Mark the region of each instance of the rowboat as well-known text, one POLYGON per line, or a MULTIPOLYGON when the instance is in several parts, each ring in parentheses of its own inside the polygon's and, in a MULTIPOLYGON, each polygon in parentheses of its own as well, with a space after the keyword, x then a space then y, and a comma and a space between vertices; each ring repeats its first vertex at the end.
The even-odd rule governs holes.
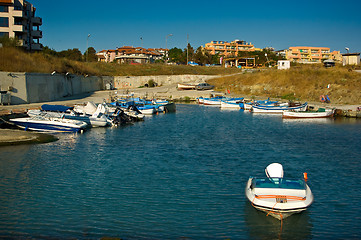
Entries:
POLYGON ((303 104, 292 106, 291 106, 287 104, 287 106, 277 106, 259 105, 253 105, 251 111, 254 113, 274 113, 281 114, 285 111, 305 111, 307 107, 307 102, 306 102, 303 104))
POLYGON ((221 103, 221 108, 224 109, 240 109, 241 107, 240 108, 240 103, 230 101, 226 101, 222 100, 221 103))
POLYGON ((316 111, 285 111, 282 113, 282 117, 285 118, 291 119, 313 118, 327 118, 332 117, 334 113, 334 109, 323 109, 323 108, 316 111))
POLYGON ((196 85, 194 84, 178 84, 177 88, 179 89, 177 90, 191 90, 196 88, 196 85))
POLYGON ((269 164, 265 170, 267 178, 262 178, 250 177, 246 185, 245 192, 247 198, 256 209, 264 212, 271 216, 281 220, 292 215, 292 214, 299 213, 306 210, 312 203, 314 198, 310 188, 306 183, 307 179, 307 173, 304 173, 304 179, 290 179, 284 178, 283 168, 281 164, 277 163, 269 164))

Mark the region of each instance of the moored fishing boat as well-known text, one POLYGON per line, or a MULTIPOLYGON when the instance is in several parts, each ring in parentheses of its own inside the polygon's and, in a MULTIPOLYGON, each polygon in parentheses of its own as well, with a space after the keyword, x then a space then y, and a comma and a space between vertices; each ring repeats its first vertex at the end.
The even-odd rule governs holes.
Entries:
POLYGON ((221 108, 224 109, 239 109, 241 108, 240 103, 236 102, 228 101, 223 101, 222 99, 221 104, 221 108))
POLYGON ((214 106, 220 106, 221 104, 221 100, 225 98, 221 96, 218 97, 206 98, 203 99, 203 105, 214 106))
POLYGON ((285 111, 305 111, 307 107, 307 102, 306 102, 302 104, 297 104, 291 105, 287 104, 287 106, 278 106, 270 105, 272 106, 264 105, 253 105, 251 111, 254 113, 274 113, 281 114, 285 111))
POLYGON ((284 118, 293 119, 312 118, 328 118, 333 116, 334 114, 334 109, 320 109, 317 111, 285 111, 282 113, 282 117, 284 118))
POLYGON ((28 130, 38 131, 45 132, 80 132, 85 129, 89 125, 86 123, 81 121, 68 119, 39 116, 34 116, 36 117, 18 118, 10 119, 9 121, 23 129, 28 130))
POLYGON ((301 212, 307 209, 312 203, 314 198, 310 188, 306 183, 307 177, 307 173, 304 173, 304 179, 298 179, 296 180, 284 178, 283 168, 281 164, 277 163, 269 164, 265 170, 267 178, 260 178, 250 177, 246 185, 245 193, 247 198, 256 209, 267 213, 267 217, 269 215, 281 220, 293 214, 301 212))

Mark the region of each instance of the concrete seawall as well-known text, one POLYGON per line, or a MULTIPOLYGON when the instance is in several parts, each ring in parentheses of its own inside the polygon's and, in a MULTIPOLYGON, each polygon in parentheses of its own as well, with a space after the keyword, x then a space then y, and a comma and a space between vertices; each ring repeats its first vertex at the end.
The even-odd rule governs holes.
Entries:
POLYGON ((65 97, 70 97, 75 95, 113 88, 120 89, 126 89, 137 88, 146 84, 151 80, 159 86, 180 83, 200 83, 217 76, 193 75, 175 75, 153 76, 118 76, 114 77, 110 76, 101 76, 103 77, 93 76, 89 77, 70 74, 63 74, 57 73, 53 74, 10 72, 0 72, 0 90, 9 92, 11 96, 11 105, 26 104, 60 100, 65 97))

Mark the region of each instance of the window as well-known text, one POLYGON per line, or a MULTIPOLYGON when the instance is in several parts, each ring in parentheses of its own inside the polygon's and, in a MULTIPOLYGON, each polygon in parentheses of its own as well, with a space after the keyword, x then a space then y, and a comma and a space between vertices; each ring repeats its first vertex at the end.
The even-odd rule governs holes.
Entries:
POLYGON ((9 37, 9 33, 7 32, 0 32, 0 37, 5 37, 3 36, 9 37))
POLYGON ((0 27, 9 27, 9 19, 6 17, 0 17, 0 27))
POLYGON ((8 6, 0 6, 0 12, 8 12, 8 6))

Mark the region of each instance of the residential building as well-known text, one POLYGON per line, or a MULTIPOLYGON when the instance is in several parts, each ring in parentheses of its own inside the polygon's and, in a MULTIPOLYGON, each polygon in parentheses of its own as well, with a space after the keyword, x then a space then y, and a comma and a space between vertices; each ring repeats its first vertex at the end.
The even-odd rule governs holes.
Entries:
POLYGON ((19 40, 21 46, 30 51, 37 51, 42 50, 43 45, 39 42, 42 37, 42 31, 39 29, 42 24, 42 18, 35 16, 36 8, 32 4, 27 1, 23 0, 0 0, 0 37, 5 36, 16 38, 19 40))
POLYGON ((204 49, 212 55, 214 55, 219 54, 220 56, 229 57, 237 57, 239 52, 249 52, 259 50, 261 49, 256 49, 252 43, 248 43, 244 41, 240 40, 235 40, 231 42, 223 41, 211 41, 210 43, 206 43, 204 49))
POLYGON ((342 54, 342 60, 343 66, 348 65, 359 65, 360 63, 360 53, 345 53, 347 54, 342 54))
POLYGON ((291 47, 290 46, 288 50, 285 50, 286 54, 285 54, 286 59, 292 61, 300 63, 321 63, 325 60, 330 59, 335 61, 336 62, 341 62, 342 58, 341 57, 340 51, 336 51, 330 52, 330 48, 324 47, 308 47, 302 46, 300 47, 291 47))
POLYGON ((163 58, 164 54, 168 51, 165 49, 147 49, 140 47, 124 46, 115 50, 103 50, 97 53, 98 61, 103 62, 112 62, 116 61, 117 63, 124 64, 139 64, 152 63, 159 59, 163 58))

